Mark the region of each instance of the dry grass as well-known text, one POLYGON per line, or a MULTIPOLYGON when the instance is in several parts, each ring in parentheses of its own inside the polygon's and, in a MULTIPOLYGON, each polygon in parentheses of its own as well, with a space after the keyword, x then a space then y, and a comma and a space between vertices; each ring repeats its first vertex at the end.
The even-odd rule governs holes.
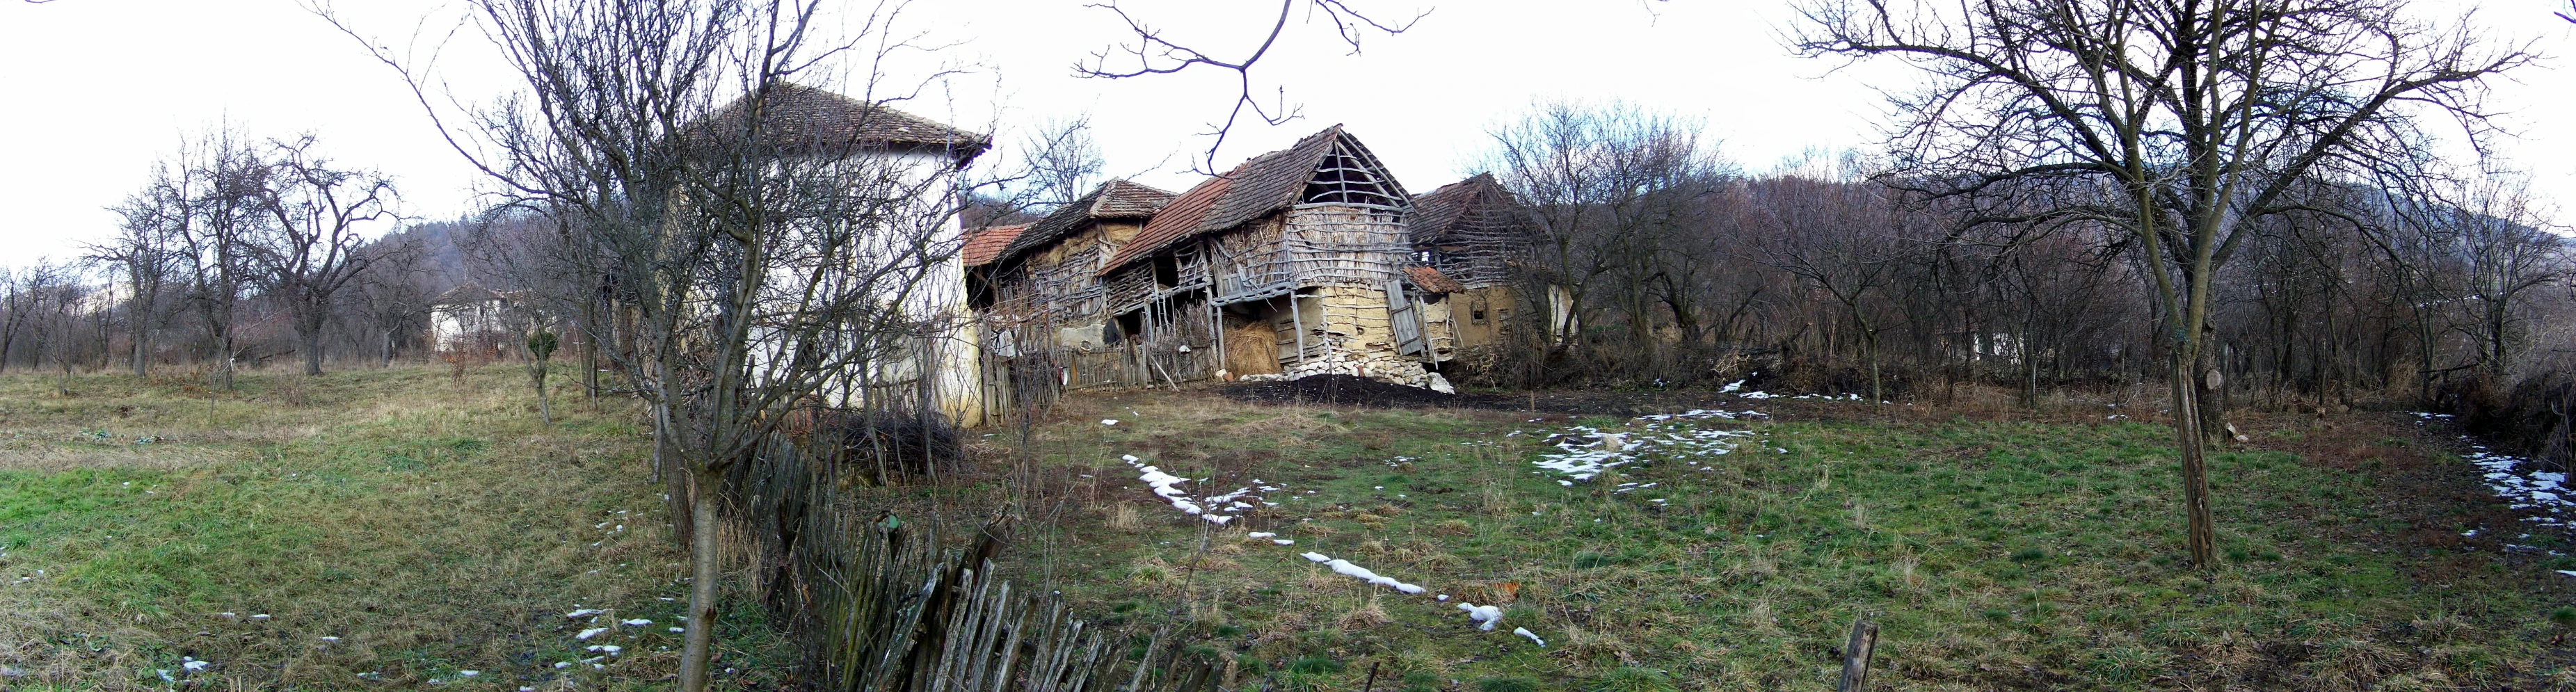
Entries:
POLYGON ((656 651, 674 638, 661 626, 616 628, 625 617, 676 624, 680 556, 669 541, 632 413, 619 406, 591 407, 571 398, 557 404, 558 425, 539 424, 522 373, 506 365, 468 370, 461 381, 430 369, 334 372, 319 377, 245 372, 238 393, 214 393, 188 377, 151 381, 116 375, 82 375, 64 397, 42 378, 0 377, 0 539, 9 547, 0 582, 31 578, 0 593, 0 664, 32 672, 27 680, 111 689, 158 686, 160 669, 187 678, 182 656, 214 664, 189 679, 227 688, 338 688, 364 681, 416 686, 437 678, 465 689, 551 686, 575 680, 618 687, 660 677, 670 662, 656 651), (579 645, 609 643, 626 648, 603 669, 551 666, 577 657, 579 645), (613 631, 578 644, 569 636, 597 618, 613 631), (613 609, 606 617, 566 619, 576 607, 613 609))
POLYGON ((1371 594, 1364 603, 1343 612, 1336 620, 1336 624, 1343 630, 1367 629, 1384 625, 1393 621, 1381 603, 1379 595, 1371 594))
MULTIPOLYGON (((1202 600, 1223 605, 1223 623, 1193 617, 1200 644, 1287 674, 1281 680, 1320 689, 1357 689, 1368 661, 1439 678, 1422 689, 1478 689, 1480 679, 1526 677, 1544 689, 1601 688, 1642 668, 1666 671, 1678 689, 1812 689, 1853 616, 1883 623, 1888 689, 2328 689, 2432 684, 2496 688, 2522 669, 2547 678, 2565 665, 2523 642, 2558 568, 2459 539, 2464 527, 2514 522, 2481 507, 2475 480, 2409 430, 2389 430, 2356 413, 2288 427, 2257 415, 2239 421, 2256 442, 2213 454, 2226 565, 2205 573, 2178 565, 2165 434, 2131 412, 2154 410, 2152 396, 2073 396, 2024 407, 2005 390, 1965 388, 1956 407, 1877 407, 1825 402, 1730 402, 1780 416, 1751 424, 1764 444, 1690 467, 1653 459, 1568 488, 1530 472, 1528 455, 1564 426, 1622 427, 1627 418, 1442 411, 1375 411, 1306 406, 1240 406, 1208 395, 1127 392, 1077 396, 1037 434, 1055 446, 1033 451, 1069 475, 1129 453, 1220 490, 1258 479, 1287 488, 1223 529, 1144 503, 1133 531, 1099 531, 1096 525, 1041 526, 1042 562, 1068 567, 1056 587, 1139 621, 1202 600), (1507 614, 1497 632, 1478 632, 1449 604, 1383 593, 1296 556, 1305 550, 1331 555, 1507 614), (1183 566, 1203 545, 1240 567, 1198 570, 1149 590, 1126 581, 1140 555, 1183 566), (1237 532, 1274 530, 1297 545, 1272 549, 1237 532), (1521 625, 1551 640, 1544 651, 1508 633, 1521 625), (1617 482, 1657 483, 1654 493, 1610 493, 1617 482), (1391 625, 1367 616, 1372 593, 1391 625)), ((1139 485, 1106 473, 1097 502, 1149 499, 1139 485)))

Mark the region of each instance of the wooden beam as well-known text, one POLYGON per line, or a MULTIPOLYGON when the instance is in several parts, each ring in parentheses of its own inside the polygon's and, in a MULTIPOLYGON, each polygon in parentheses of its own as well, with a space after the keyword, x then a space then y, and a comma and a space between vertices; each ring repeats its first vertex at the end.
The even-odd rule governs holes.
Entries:
POLYGON ((1843 653, 1843 668, 1836 692, 1861 692, 1866 689, 1868 671, 1878 634, 1878 626, 1863 619, 1853 622, 1843 653))

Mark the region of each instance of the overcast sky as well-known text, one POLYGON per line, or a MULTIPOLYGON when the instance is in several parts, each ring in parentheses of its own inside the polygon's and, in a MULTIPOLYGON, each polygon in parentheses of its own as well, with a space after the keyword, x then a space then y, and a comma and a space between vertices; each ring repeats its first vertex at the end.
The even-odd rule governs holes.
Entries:
MULTIPOLYGON (((1376 152, 1410 190, 1425 191, 1471 172, 1493 124, 1548 99, 1619 100, 1696 121, 1735 159, 1756 170, 1805 150, 1869 146, 1884 121, 1880 89, 1906 89, 1910 74, 1894 65, 1840 66, 1791 56, 1778 38, 1793 19, 1785 2, 1759 0, 1638 1, 1354 0, 1352 4, 1392 18, 1433 11, 1401 36, 1370 36, 1355 56, 1320 24, 1296 26, 1256 73, 1263 89, 1282 88, 1304 118, 1286 125, 1241 127, 1217 158, 1225 166, 1342 122, 1376 152)), ((262 137, 314 132, 341 164, 382 169, 402 182, 408 214, 449 218, 469 208, 478 178, 447 145, 403 84, 352 40, 288 0, 4 0, 0 7, 0 155, 0 266, 77 256, 79 244, 109 235, 118 218, 106 210, 143 184, 153 163, 188 137, 224 121, 262 137)), ((909 89, 942 64, 968 71, 933 83, 901 108, 1014 140, 1039 121, 1088 113, 1112 172, 1177 191, 1195 182, 1186 165, 1208 145, 1197 134, 1231 102, 1233 85, 1219 72, 1109 82, 1075 78, 1070 65, 1120 36, 1117 17, 1076 0, 921 0, 898 19, 898 28, 952 48, 890 66, 879 90, 909 89)), ((2555 203, 2576 202, 2576 75, 2555 59, 2498 87, 2494 100, 2520 135, 2497 147, 2555 203)), ((1256 44, 1278 5, 1266 0, 1127 0, 1125 6, 1225 58, 1256 44)), ((344 17, 378 44, 427 56, 453 25, 454 2, 341 0, 344 17)), ((2470 5, 2494 35, 2532 40, 2546 54, 2576 53, 2576 32, 2547 13, 2558 0, 2419 1, 2424 11, 2448 15, 2470 5)), ((471 31, 445 42, 436 71, 459 100, 483 101, 509 85, 471 31)))

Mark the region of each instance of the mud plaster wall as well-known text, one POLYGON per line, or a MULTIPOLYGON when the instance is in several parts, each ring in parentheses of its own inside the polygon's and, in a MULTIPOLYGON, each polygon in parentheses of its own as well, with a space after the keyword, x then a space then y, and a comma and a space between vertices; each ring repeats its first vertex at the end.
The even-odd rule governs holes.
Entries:
POLYGON ((1471 348, 1500 342, 1503 326, 1516 312, 1515 298, 1509 286, 1492 286, 1450 295, 1443 301, 1450 305, 1452 322, 1455 327, 1455 348, 1471 348), (1483 310, 1484 320, 1476 320, 1475 312, 1483 310))
MULTIPOLYGON (((1382 290, 1349 286, 1319 286, 1297 299, 1307 331, 1303 363, 1293 359, 1294 342, 1286 345, 1292 357, 1283 359, 1282 370, 1291 378, 1322 374, 1348 374, 1401 385, 1428 386, 1428 375, 1417 358, 1397 353, 1385 294, 1382 290)), ((1273 319, 1273 326, 1284 331, 1295 327, 1283 319, 1273 319)))

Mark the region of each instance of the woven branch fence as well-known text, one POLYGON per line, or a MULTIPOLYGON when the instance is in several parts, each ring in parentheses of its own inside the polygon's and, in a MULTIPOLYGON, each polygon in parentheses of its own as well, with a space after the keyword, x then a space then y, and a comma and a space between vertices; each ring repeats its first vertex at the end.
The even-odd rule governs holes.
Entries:
POLYGON ((1053 593, 1030 593, 995 577, 992 560, 1002 545, 999 526, 988 525, 963 547, 945 547, 934 531, 883 513, 867 515, 837 491, 846 454, 822 454, 779 435, 764 444, 756 458, 733 469, 725 485, 728 533, 747 538, 755 575, 751 590, 805 651, 805 678, 813 688, 846 692, 1218 692, 1218 662, 1186 654, 1169 632, 1095 626, 1073 616, 1070 606, 1053 593))

